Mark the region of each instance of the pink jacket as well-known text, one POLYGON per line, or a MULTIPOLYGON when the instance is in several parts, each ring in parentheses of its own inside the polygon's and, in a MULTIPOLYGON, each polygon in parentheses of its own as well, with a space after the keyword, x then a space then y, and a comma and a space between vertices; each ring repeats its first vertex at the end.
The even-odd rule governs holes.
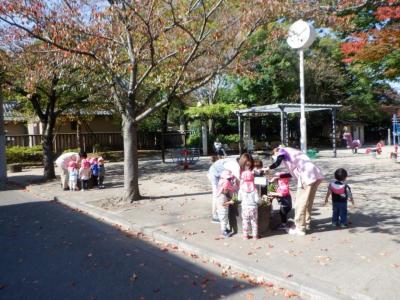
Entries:
POLYGON ((278 156, 284 154, 285 158, 283 162, 292 176, 296 177, 298 180, 298 186, 300 187, 304 185, 310 185, 319 180, 325 179, 321 170, 316 166, 311 161, 308 156, 299 150, 289 147, 279 148, 278 156))

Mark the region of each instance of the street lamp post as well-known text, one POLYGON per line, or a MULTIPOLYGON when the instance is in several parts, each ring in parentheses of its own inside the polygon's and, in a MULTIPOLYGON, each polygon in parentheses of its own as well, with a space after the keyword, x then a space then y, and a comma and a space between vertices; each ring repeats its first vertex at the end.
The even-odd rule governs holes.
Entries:
POLYGON ((300 140, 301 150, 306 153, 307 149, 307 132, 306 128, 305 107, 305 94, 304 71, 304 50, 311 46, 314 41, 316 37, 316 32, 312 25, 302 20, 298 20, 290 26, 287 41, 290 47, 299 51, 300 87, 300 131, 301 135, 300 140))
POLYGON ((4 184, 7 180, 6 160, 5 147, 6 143, 5 142, 4 121, 3 106, 3 101, 2 96, 0 91, 0 186, 4 184))

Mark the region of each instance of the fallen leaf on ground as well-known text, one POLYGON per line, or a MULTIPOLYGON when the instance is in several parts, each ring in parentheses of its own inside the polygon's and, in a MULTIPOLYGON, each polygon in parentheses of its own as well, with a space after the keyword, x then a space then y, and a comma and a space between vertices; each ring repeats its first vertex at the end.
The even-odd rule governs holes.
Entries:
POLYGON ((284 295, 284 296, 289 298, 297 296, 297 294, 291 291, 286 291, 284 295))

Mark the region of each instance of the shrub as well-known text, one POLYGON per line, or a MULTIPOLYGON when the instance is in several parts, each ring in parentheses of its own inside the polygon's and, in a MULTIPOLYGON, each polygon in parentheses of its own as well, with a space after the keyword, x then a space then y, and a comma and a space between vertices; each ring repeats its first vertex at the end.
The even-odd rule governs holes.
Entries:
POLYGON ((197 131, 194 133, 190 134, 190 135, 187 140, 186 145, 187 143, 187 147, 194 147, 192 148, 199 147, 201 144, 201 132, 197 131))
POLYGON ((6 153, 7 163, 13 163, 34 162, 41 162, 43 159, 42 146, 40 145, 36 145, 38 146, 29 147, 15 146, 6 148, 6 153))
POLYGON ((234 143, 238 143, 239 141, 239 134, 231 134, 229 135, 218 135, 218 137, 221 143, 224 144, 229 144, 227 145, 234 143))

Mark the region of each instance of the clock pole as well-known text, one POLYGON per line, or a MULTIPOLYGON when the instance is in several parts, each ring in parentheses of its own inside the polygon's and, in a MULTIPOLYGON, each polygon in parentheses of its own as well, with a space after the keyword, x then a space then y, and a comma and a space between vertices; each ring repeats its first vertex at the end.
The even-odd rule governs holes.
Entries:
POLYGON ((300 141, 301 151, 305 153, 306 153, 307 149, 307 131, 305 113, 305 93, 304 72, 304 53, 303 49, 300 49, 299 52, 300 74, 300 98, 301 102, 300 109, 301 114, 300 119, 300 141))

